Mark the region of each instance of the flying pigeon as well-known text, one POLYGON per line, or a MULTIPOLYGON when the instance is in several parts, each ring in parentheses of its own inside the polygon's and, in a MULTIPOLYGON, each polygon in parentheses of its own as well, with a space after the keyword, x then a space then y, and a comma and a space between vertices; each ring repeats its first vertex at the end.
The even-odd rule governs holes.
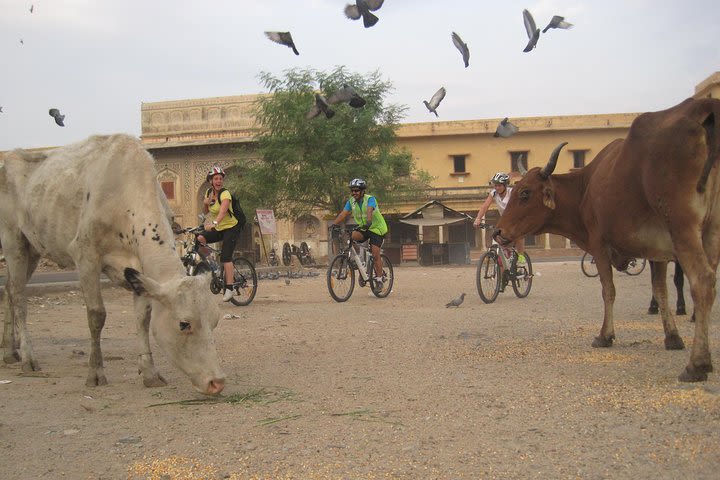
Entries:
POLYGON ((358 20, 362 15, 364 27, 367 28, 374 26, 378 22, 379 18, 371 13, 369 12, 378 10, 383 4, 384 0, 356 0, 356 5, 347 4, 344 11, 347 18, 354 20, 358 20))
POLYGON ((352 108, 362 108, 367 102, 356 92, 354 88, 344 83, 342 88, 336 91, 327 98, 327 103, 332 105, 347 102, 352 108))
POLYGON ((335 113, 329 106, 327 100, 321 94, 315 93, 315 102, 311 108, 306 114, 306 119, 312 119, 316 117, 322 113, 329 119, 333 117, 335 113))
POLYGON ((2 106, 0 106, 0 113, 2 113, 2 106))
POLYGON ((537 28, 534 20, 530 12, 526 8, 523 11, 523 18, 526 30, 529 40, 523 52, 529 52, 536 47, 537 42, 539 38, 540 30, 541 29, 537 28))
POLYGON ((446 308, 448 308, 452 306, 457 307, 458 307, 463 303, 465 295, 467 295, 465 293, 461 293, 461 294, 458 298, 454 299, 448 303, 446 304, 446 308))
POLYGON ((428 110, 436 115, 436 117, 440 117, 439 116, 436 111, 436 110, 446 94, 446 91, 444 87, 441 87, 432 97, 430 101, 423 101, 428 110))
POLYGON ((64 123, 63 123, 65 116, 65 115, 60 114, 60 111, 56 108, 52 108, 50 109, 49 110, 49 115, 51 116, 55 119, 55 123, 60 126, 64 128, 64 123))
POLYGON ((493 136, 496 137, 500 137, 507 138, 513 135, 519 131, 518 127, 510 122, 506 116, 504 119, 500 121, 493 136))
POLYGON ((20 40, 20 44, 23 45, 24 45, 24 42, 22 38, 20 40))
POLYGON ((30 13, 33 13, 34 7, 35 6, 31 4, 30 10, 29 8, 30 13))
POLYGON ((274 42, 287 46, 292 49, 295 54, 300 55, 294 43, 290 32, 270 32, 266 31, 265 34, 268 38, 274 42))
POLYGON ((554 15, 548 25, 542 30, 542 33, 546 33, 547 30, 552 28, 569 29, 573 27, 573 24, 565 21, 564 18, 565 17, 554 15))
POLYGON ((457 49, 461 52, 466 69, 469 65, 469 56, 470 54, 469 49, 466 43, 464 43, 458 34, 452 31, 452 40, 457 49))

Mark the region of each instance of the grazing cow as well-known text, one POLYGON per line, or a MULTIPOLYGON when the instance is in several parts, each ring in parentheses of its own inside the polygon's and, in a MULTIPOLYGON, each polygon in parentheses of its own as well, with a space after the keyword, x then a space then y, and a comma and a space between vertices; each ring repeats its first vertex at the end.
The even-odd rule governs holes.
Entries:
POLYGON ((683 349, 684 345, 668 306, 666 279, 667 262, 677 259, 688 277, 695 311, 695 333, 688 365, 678 378, 682 381, 704 381, 712 368, 708 339, 708 323, 716 292, 716 274, 720 253, 720 126, 715 120, 720 117, 720 99, 689 99, 667 110, 642 114, 632 122, 627 138, 613 141, 602 150, 587 167, 565 174, 553 174, 562 144, 555 148, 546 166, 533 168, 515 185, 512 197, 493 234, 501 244, 508 244, 528 234, 555 233, 571 239, 595 257, 601 281, 604 304, 604 320, 600 333, 593 342, 593 347, 610 347, 614 339, 613 306, 615 295, 611 266, 624 271, 630 258, 646 258, 656 263, 652 276, 653 293, 659 304, 665 333, 666 349, 683 349))
POLYGON ((134 303, 139 341, 139 367, 145 386, 153 387, 167 384, 154 365, 149 339, 150 326, 157 342, 173 364, 190 377, 195 388, 206 394, 216 394, 223 390, 224 382, 212 336, 220 315, 219 307, 209 294, 207 277, 187 277, 175 251, 167 204, 157 181, 153 159, 135 138, 126 135, 98 136, 44 154, 17 150, 7 153, 0 165, 0 237, 7 263, 6 299, 7 303, 3 339, 5 364, 21 360, 23 371, 39 370, 26 325, 27 303, 25 287, 41 256, 47 257, 64 267, 73 266, 77 269, 86 307, 91 340, 87 386, 106 385, 100 341, 106 315, 101 294, 100 279, 101 271, 114 282, 134 291, 134 303))

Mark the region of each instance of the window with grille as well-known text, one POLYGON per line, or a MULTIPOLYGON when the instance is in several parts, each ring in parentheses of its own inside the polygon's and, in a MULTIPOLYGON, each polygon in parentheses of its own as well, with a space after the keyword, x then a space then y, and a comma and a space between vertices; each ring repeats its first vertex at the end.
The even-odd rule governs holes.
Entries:
POLYGON ((454 173, 466 173, 466 155, 453 155, 452 157, 453 161, 454 173))
POLYGON ((572 150, 571 152, 573 156, 573 168, 582 168, 585 166, 585 162, 587 150, 572 150))
POLYGON ((164 181, 162 182, 161 183, 161 187, 165 195, 168 200, 174 200, 175 198, 175 182, 171 181, 164 181))

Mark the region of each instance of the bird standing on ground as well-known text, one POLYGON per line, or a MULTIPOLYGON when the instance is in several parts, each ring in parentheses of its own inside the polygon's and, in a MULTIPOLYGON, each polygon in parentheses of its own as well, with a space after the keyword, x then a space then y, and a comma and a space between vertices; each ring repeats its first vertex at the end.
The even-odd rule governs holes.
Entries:
POLYGON ((52 108, 50 109, 49 110, 49 115, 51 116, 55 119, 55 123, 60 126, 64 128, 64 121, 65 115, 62 115, 58 109, 56 108, 52 108))
POLYGON ((540 29, 536 27, 535 22, 530 12, 525 8, 523 11, 523 18, 525 27, 529 40, 523 52, 529 52, 536 47, 537 42, 539 38, 540 33, 540 29))
POLYGON ((354 108, 362 108, 367 102, 356 92, 354 88, 344 83, 343 87, 337 90, 327 98, 327 103, 332 105, 340 103, 347 103, 354 108))
POLYGON ((441 102, 444 98, 446 94, 446 91, 444 87, 441 87, 432 97, 430 101, 423 101, 424 104, 430 112, 434 113, 438 118, 439 116, 436 110, 441 102))
POLYGON ((378 22, 379 18, 371 13, 369 12, 378 10, 383 4, 384 0, 356 0, 356 5, 348 4, 344 10, 345 14, 349 19, 356 20, 362 17, 364 26, 365 28, 369 28, 373 26, 378 22))
POLYGON ((446 308, 448 308, 452 306, 457 307, 458 307, 463 303, 465 295, 467 295, 465 293, 461 293, 461 295, 457 298, 452 300, 448 303, 446 304, 446 308))
POLYGON ((333 117, 335 113, 330 107, 325 97, 320 94, 316 93, 315 96, 315 103, 311 108, 306 114, 306 119, 312 119, 316 117, 322 113, 329 119, 333 117))
POLYGON ((507 117, 500 121, 493 136, 496 137, 500 137, 507 138, 513 135, 519 131, 518 127, 511 123, 507 117))
POLYGON ((546 33, 547 30, 553 28, 553 29, 557 28, 562 29, 569 29, 573 27, 573 24, 565 21, 564 18, 565 17, 554 15, 546 27, 542 31, 542 33, 546 33))
POLYGON ((295 55, 300 55, 295 45, 290 32, 264 32, 267 37, 274 42, 287 46, 292 49, 295 55))
POLYGON ((460 36, 456 32, 452 32, 451 36, 453 43, 460 52, 461 52, 463 61, 466 68, 469 66, 469 59, 470 53, 467 44, 463 42, 460 36))

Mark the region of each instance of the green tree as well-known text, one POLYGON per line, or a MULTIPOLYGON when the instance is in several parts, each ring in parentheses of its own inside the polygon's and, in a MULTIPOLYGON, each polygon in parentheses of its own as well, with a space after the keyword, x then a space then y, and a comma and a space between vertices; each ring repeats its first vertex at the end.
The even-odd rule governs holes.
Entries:
POLYGON ((348 183, 353 178, 359 177, 368 180, 369 191, 379 199, 383 212, 389 212, 393 203, 416 197, 429 186, 430 175, 416 169, 410 152, 397 146, 395 131, 407 107, 383 104, 392 87, 390 82, 382 80, 377 72, 366 75, 350 73, 342 66, 328 73, 307 69, 294 69, 286 71, 281 79, 263 71, 259 79, 270 92, 258 99, 256 117, 260 127, 255 150, 242 153, 238 165, 242 173, 238 183, 243 199, 248 205, 272 208, 278 218, 297 218, 317 208, 337 214, 349 196, 348 183), (331 105, 336 114, 330 120, 323 115, 307 120, 306 115, 315 102, 315 91, 327 97, 344 84, 352 86, 367 102, 363 108, 353 108, 346 104, 331 105))

